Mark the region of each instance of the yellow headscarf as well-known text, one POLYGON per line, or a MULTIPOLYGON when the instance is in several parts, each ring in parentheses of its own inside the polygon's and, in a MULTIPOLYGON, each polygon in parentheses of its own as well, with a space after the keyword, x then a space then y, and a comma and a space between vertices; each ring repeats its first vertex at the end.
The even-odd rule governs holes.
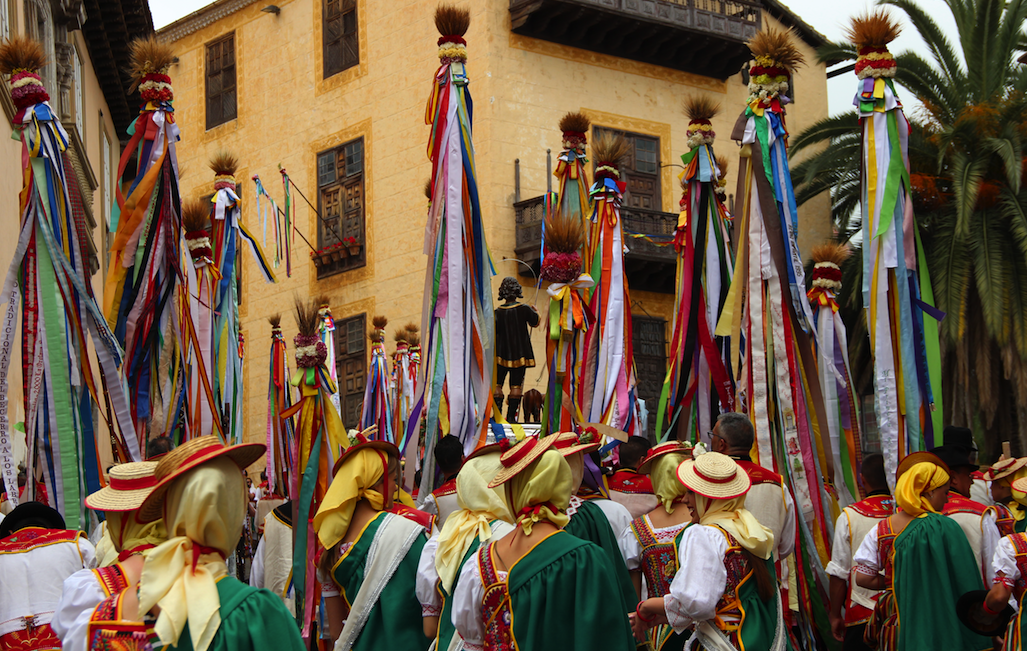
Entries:
POLYGON ((674 514, 674 501, 684 495, 687 489, 678 478, 677 473, 678 466, 687 459, 686 455, 678 453, 669 453, 657 458, 652 462, 649 474, 654 493, 664 507, 668 514, 674 514))
POLYGON ((207 651, 221 623, 220 603, 215 580, 228 574, 224 559, 234 550, 242 532, 248 496, 242 471, 234 461, 221 456, 194 468, 172 482, 165 497, 163 518, 171 538, 147 554, 140 583, 140 613, 146 613, 156 605, 162 608, 154 629, 163 643, 177 646, 180 634, 188 620, 193 648, 197 651, 207 651))
POLYGON ((774 533, 759 523, 756 519, 745 507, 745 495, 730 499, 711 499, 696 493, 696 503, 700 524, 720 527, 733 536, 740 546, 762 559, 769 559, 773 552, 775 540, 774 533))
POLYGON ((476 535, 482 543, 491 538, 492 531, 489 523, 493 520, 513 521, 513 517, 502 493, 503 487, 493 488, 487 487, 502 467, 500 460, 501 455, 498 451, 476 457, 466 462, 457 476, 456 485, 459 510, 449 515, 439 536, 435 564, 443 589, 449 593, 460 567, 460 563, 476 535))
POLYGON ((547 449, 534 464, 517 475, 507 484, 507 495, 513 516, 525 535, 530 535, 535 522, 546 520, 560 528, 566 526, 570 519, 565 512, 569 504, 572 487, 572 474, 569 466, 560 452, 554 449, 547 449))
POLYGON ((905 512, 914 517, 918 517, 928 512, 932 513, 937 512, 923 494, 941 487, 949 481, 949 476, 941 466, 930 462, 921 462, 913 465, 900 476, 896 482, 895 497, 897 505, 905 512))
POLYGON ((384 506, 384 497, 381 492, 371 489, 385 476, 388 460, 388 454, 380 449, 364 448, 353 453, 343 463, 331 484, 313 520, 313 526, 324 548, 331 549, 344 538, 348 529, 358 499, 366 499, 375 510, 382 510, 384 506))
POLYGON ((135 517, 135 512, 106 512, 107 528, 113 545, 118 552, 129 550, 145 545, 158 546, 167 540, 167 533, 162 519, 157 520, 143 524, 139 523, 135 517))

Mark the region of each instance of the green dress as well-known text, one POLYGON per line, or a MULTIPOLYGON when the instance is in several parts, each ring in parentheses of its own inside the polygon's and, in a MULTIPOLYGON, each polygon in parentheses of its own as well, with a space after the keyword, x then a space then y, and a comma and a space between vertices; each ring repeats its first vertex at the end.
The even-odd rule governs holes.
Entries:
POLYGON ((580 539, 594 543, 606 554, 608 566, 612 569, 620 592, 625 603, 630 605, 630 611, 633 611, 637 600, 636 592, 617 541, 617 535, 621 532, 614 532, 606 516, 598 505, 588 500, 583 500, 563 530, 580 539))
MULTIPOLYGON (((271 649, 278 651, 306 651, 294 616, 286 609, 281 599, 269 590, 252 587, 230 577, 222 577, 217 583, 220 605, 221 624, 209 647, 209 651, 253 651, 271 649)), ((180 651, 194 651, 187 621, 179 637, 179 645, 165 648, 180 651)))
POLYGON ((933 512, 912 520, 897 536, 894 543, 894 567, 893 588, 898 614, 897 648, 903 651, 935 651, 939 649, 951 649, 955 651, 975 651, 993 648, 991 639, 973 633, 961 623, 956 612, 956 602, 966 592, 983 589, 981 573, 965 535, 959 525, 947 517, 933 512))
POLYGON ((512 631, 519 651, 630 651, 636 649, 627 614, 635 607, 618 598, 617 582, 604 552, 595 545, 563 532, 555 532, 537 545, 514 565, 506 578, 512 613, 512 631))
MULTIPOLYGON (((421 606, 415 594, 416 571, 421 552, 426 540, 425 536, 418 535, 380 594, 378 601, 374 604, 352 648, 356 651, 371 651, 383 649, 407 650, 428 649, 432 641, 423 634, 421 606)), ((356 597, 363 583, 365 568, 368 554, 379 528, 390 513, 382 512, 370 521, 358 539, 349 550, 345 552, 333 570, 333 578, 341 590, 341 595, 348 607, 356 597)))

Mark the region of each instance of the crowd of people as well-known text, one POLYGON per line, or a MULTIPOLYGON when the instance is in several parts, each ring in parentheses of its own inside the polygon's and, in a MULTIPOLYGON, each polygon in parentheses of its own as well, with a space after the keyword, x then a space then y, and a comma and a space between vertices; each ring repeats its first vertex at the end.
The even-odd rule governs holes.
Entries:
MULTIPOLYGON (((594 432, 568 433, 481 446, 465 458, 459 441, 447 436, 438 441, 439 488, 417 500, 401 488, 401 457, 395 445, 354 434, 333 468, 333 479, 311 523, 316 540, 317 620, 307 632, 298 624, 293 569, 293 505, 254 485, 244 471, 264 455, 263 444, 225 446, 214 436, 193 439, 174 449, 151 448, 151 461, 113 465, 104 488, 88 497, 85 504, 104 518, 96 546, 81 532, 66 530, 60 513, 40 501, 23 501, 0 524, 0 651, 47 649, 338 649, 506 650, 511 649, 797 650, 789 568, 801 516, 782 477, 750 461, 754 429, 744 414, 721 414, 707 446, 670 442, 654 446, 634 436, 620 446, 619 467, 609 478, 595 477, 587 458, 600 448, 594 432), (248 572, 237 562, 248 520, 259 534, 248 572)), ((843 509, 835 525, 830 565, 830 633, 846 650, 1021 649, 1020 604, 1027 581, 1027 459, 1005 458, 981 473, 969 429, 947 428, 942 447, 906 456, 891 479, 879 454, 860 460, 862 500, 843 509)))

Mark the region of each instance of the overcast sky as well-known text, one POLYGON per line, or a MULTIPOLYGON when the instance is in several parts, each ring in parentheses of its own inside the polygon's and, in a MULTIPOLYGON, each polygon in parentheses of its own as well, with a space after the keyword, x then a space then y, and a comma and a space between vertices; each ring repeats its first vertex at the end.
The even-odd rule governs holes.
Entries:
MULTIPOLYGON (((875 4, 867 0, 786 0, 786 4, 800 17, 831 40, 842 40, 844 27, 852 16, 875 4)), ((206 0, 149 0, 155 27, 160 28, 208 4, 206 0)), ((854 73, 845 73, 828 81, 830 113, 835 114, 850 109, 856 88, 856 79, 854 73)), ((943 0, 918 0, 919 4, 936 20, 952 42, 956 41, 955 24, 948 9, 943 0)), ((894 54, 910 48, 925 57, 929 57, 929 53, 913 27, 905 21, 903 13, 893 9, 894 14, 906 25, 904 31, 891 48, 894 54)), ((911 98, 905 97, 903 102, 911 109, 911 98)), ((503 3, 508 0, 491 0, 503 3)))

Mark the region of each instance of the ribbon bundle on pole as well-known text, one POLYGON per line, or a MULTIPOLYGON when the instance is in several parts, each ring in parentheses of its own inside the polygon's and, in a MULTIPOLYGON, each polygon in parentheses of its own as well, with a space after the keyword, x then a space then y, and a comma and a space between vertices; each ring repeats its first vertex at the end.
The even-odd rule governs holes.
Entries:
POLYGON ((277 281, 258 243, 241 221, 241 205, 236 189, 235 173, 238 168, 238 159, 230 153, 221 151, 211 159, 210 166, 215 175, 212 215, 212 228, 213 260, 219 276, 214 295, 214 330, 213 337, 216 387, 215 391, 223 407, 226 422, 225 439, 234 443, 242 443, 243 373, 243 351, 238 313, 239 301, 239 263, 238 246, 242 241, 248 244, 259 272, 266 282, 273 283, 277 281))
MULTIPOLYGON (((274 240, 274 257, 272 264, 274 269, 278 269, 286 256, 288 248, 288 242, 286 238, 288 232, 282 225, 282 211, 263 185, 258 175, 254 174, 252 178, 255 184, 257 211, 262 230, 262 247, 267 247, 268 214, 270 210, 274 240)), ((291 278, 291 269, 287 268, 286 276, 291 278)))
POLYGON ((588 422, 605 424, 632 435, 637 430, 632 332, 628 283, 624 267, 624 245, 620 208, 626 184, 620 180, 619 162, 628 154, 629 144, 622 136, 603 133, 593 143, 593 154, 597 162, 595 180, 590 193, 593 203, 588 263, 591 277, 596 283, 589 296, 589 308, 595 318, 595 327, 589 329, 586 338, 586 352, 580 388, 582 411, 588 422))
POLYGON ((319 337, 326 347, 327 365, 329 376, 336 389, 330 396, 330 400, 337 412, 342 413, 341 406, 341 401, 338 388, 339 384, 336 361, 335 337, 334 333, 336 328, 329 303, 327 297, 320 297, 317 302, 319 303, 319 310, 318 333, 319 337))
POLYGON ((834 458, 836 480, 835 487, 840 507, 844 507, 858 500, 861 492, 857 483, 862 456, 858 417, 858 404, 854 393, 848 355, 847 332, 835 297, 842 286, 842 264, 850 254, 848 247, 834 243, 826 243, 813 247, 812 254, 814 265, 812 287, 807 295, 814 309, 814 323, 823 352, 818 361, 818 377, 824 399, 831 448, 834 458))
POLYGON ((295 446, 292 452, 299 473, 290 485, 291 495, 298 495, 294 524, 293 585, 296 591, 297 619, 305 637, 309 637, 314 605, 317 601, 314 562, 317 541, 311 522, 330 484, 333 464, 347 440, 342 422, 330 399, 330 395, 336 391, 326 366, 327 350, 317 333, 319 316, 316 302, 303 302, 297 298, 295 308, 299 333, 294 337, 297 371, 289 382, 298 389, 298 402, 280 412, 282 420, 295 417, 295 446))
POLYGON ((173 92, 167 72, 175 58, 171 48, 152 37, 132 43, 132 72, 144 103, 139 115, 129 128, 130 139, 119 164, 118 179, 134 156, 138 157, 137 173, 126 198, 118 185, 116 195, 120 213, 110 253, 110 264, 104 290, 104 313, 125 353, 124 375, 137 437, 140 442, 146 439, 152 420, 167 427, 174 425, 172 393, 178 378, 162 374, 162 370, 180 368, 188 342, 188 319, 179 318, 179 310, 189 309, 181 303, 179 289, 184 277, 183 264, 184 233, 182 229, 178 166, 175 147, 180 135, 172 106, 173 92))
POLYGON ((411 340, 417 341, 418 326, 412 323, 394 333, 395 349, 393 355, 392 380, 393 432, 400 436, 405 434, 409 416, 413 406, 416 370, 412 374, 411 351, 411 340))
POLYGON ((858 107, 862 132, 861 199, 864 250, 863 297, 874 360, 875 408, 888 478, 893 477, 899 460, 909 452, 932 448, 940 431, 942 414, 941 369, 938 328, 941 313, 933 307, 933 295, 925 255, 912 209, 908 161, 909 126, 893 85, 897 65, 887 46, 898 34, 899 28, 883 10, 854 19, 848 35, 859 50, 855 69, 859 82, 854 104, 858 107))
POLYGON ((299 495, 295 479, 298 460, 294 428, 292 419, 282 417, 292 407, 292 386, 288 363, 287 346, 282 334, 280 313, 269 317, 271 328, 271 340, 268 396, 267 447, 266 461, 267 467, 268 489, 272 495, 283 495, 292 500, 297 500, 299 495))
POLYGON ((829 488, 835 473, 815 355, 812 310, 806 296, 804 271, 796 241, 797 216, 787 157, 784 111, 792 72, 803 60, 789 33, 769 27, 757 33, 748 44, 756 60, 751 63, 747 107, 737 122, 731 138, 742 142, 735 221, 736 254, 733 279, 715 334, 731 337, 731 365, 736 381, 736 411, 747 412, 756 429, 755 462, 784 476, 799 509, 800 536, 796 559, 802 627, 815 622, 822 632, 828 623, 823 605, 828 586, 822 569, 829 559, 836 502, 829 488))
POLYGON ((585 150, 590 123, 587 117, 580 113, 570 113, 561 118, 560 127, 563 134, 563 147, 554 175, 558 177, 560 190, 555 202, 547 201, 543 232, 543 256, 540 278, 550 284, 547 290, 550 300, 548 319, 547 355, 550 372, 544 414, 543 433, 572 431, 574 424, 583 420, 580 407, 575 400, 579 382, 585 333, 593 321, 585 295, 594 285, 593 278, 583 270, 582 250, 585 243, 585 221, 590 212, 585 150), (572 404, 563 404, 566 397, 572 404))
POLYGON ((13 504, 18 504, 17 459, 13 458, 7 398, 9 366, 20 307, 21 314, 23 391, 28 449, 26 499, 46 500, 62 512, 69 528, 84 526, 83 496, 101 486, 102 471, 90 401, 109 391, 122 433, 133 433, 127 440, 119 436, 111 418, 109 401, 106 416, 117 456, 125 461, 141 459, 125 395, 117 377, 122 354, 92 293, 90 281, 89 237, 83 202, 71 164, 65 153, 70 140, 48 103, 49 97, 38 72, 47 62, 42 46, 34 40, 17 36, 0 46, 0 72, 10 76, 11 95, 16 108, 15 135, 22 144, 23 184, 19 197, 20 221, 15 252, 3 286, 3 301, 7 304, 0 356, 0 464, 3 468, 3 487, 13 504), (99 361, 99 378, 95 377, 87 344, 91 339, 99 361), (34 494, 40 472, 48 496, 34 494))
POLYGON ((712 149, 716 135, 710 122, 720 109, 707 96, 695 95, 686 100, 685 111, 690 120, 687 132, 689 152, 681 157, 685 168, 681 176, 683 194, 680 204, 681 209, 674 240, 677 254, 676 289, 670 361, 657 412, 657 436, 662 439, 670 438, 671 430, 663 434, 669 413, 671 423, 681 423, 678 430, 687 432, 689 440, 697 440, 700 434, 711 430, 717 414, 733 409, 734 389, 725 342, 713 336, 731 281, 730 249, 725 206, 717 196, 718 180, 722 175, 712 149))
POLYGON ((371 362, 366 383, 359 429, 366 430, 376 426, 376 430, 372 438, 396 443, 393 428, 393 407, 390 399, 388 357, 385 347, 385 331, 388 321, 386 317, 379 315, 372 318, 373 328, 368 334, 371 345, 371 362))
POLYGON ((433 481, 435 470, 432 452, 439 431, 440 409, 444 410, 450 433, 460 438, 468 454, 485 434, 492 400, 492 375, 494 363, 494 319, 490 278, 495 274, 486 242, 479 201, 472 136, 473 109, 466 70, 467 48, 463 36, 471 23, 469 11, 441 5, 435 13, 435 23, 442 35, 438 42, 440 65, 433 78, 431 95, 426 108, 426 123, 432 126, 427 152, 432 162, 432 199, 426 225, 424 252, 430 257, 426 273, 422 321, 425 350, 417 402, 401 449, 417 433, 422 411, 426 416, 425 461, 421 489, 426 495, 433 481))
MULTIPOLYGON (((214 390, 216 386, 213 337, 214 329, 214 300, 220 280, 220 273, 213 260, 209 203, 199 200, 183 202, 183 228, 185 232, 185 245, 192 263, 185 266, 185 282, 179 293, 180 306, 188 305, 188 314, 192 331, 184 346, 186 351, 184 361, 188 374, 188 390, 184 399, 176 400, 185 413, 185 438, 212 434, 215 430, 215 420, 220 427, 222 403, 215 398, 214 390)), ((179 373, 172 373, 171 377, 179 377, 179 373)))

